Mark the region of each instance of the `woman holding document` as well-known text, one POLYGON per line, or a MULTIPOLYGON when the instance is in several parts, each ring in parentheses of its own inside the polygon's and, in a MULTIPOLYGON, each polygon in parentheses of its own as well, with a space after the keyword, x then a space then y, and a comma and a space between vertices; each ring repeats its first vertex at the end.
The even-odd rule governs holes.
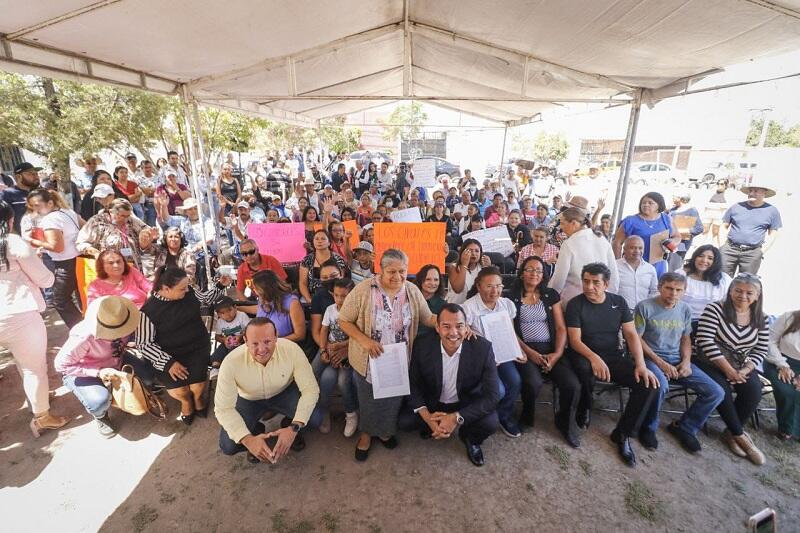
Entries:
MULTIPOLYGON (((391 449, 397 446, 396 433, 399 414, 405 395, 386 397, 378 393, 375 376, 371 376, 369 358, 396 357, 399 344, 404 351, 406 367, 413 342, 420 324, 435 327, 435 316, 431 312, 420 290, 412 283, 406 280, 409 259, 401 250, 389 249, 381 257, 379 274, 358 284, 347 297, 340 311, 339 322, 342 331, 349 337, 348 358, 353 369, 360 412, 359 423, 360 435, 355 452, 355 459, 362 462, 367 459, 373 436, 377 437, 386 448, 391 449)), ((407 370, 404 378, 407 387, 407 370)))
POLYGON ((502 278, 499 269, 493 265, 480 271, 466 301, 463 305, 468 325, 475 333, 484 337, 491 342, 497 363, 501 399, 497 407, 498 416, 501 428, 508 437, 515 438, 521 436, 521 431, 512 416, 514 402, 522 387, 522 379, 517 364, 524 365, 528 362, 523 350, 529 350, 515 334, 513 323, 517 313, 516 307, 512 301, 501 296, 503 288, 502 278))

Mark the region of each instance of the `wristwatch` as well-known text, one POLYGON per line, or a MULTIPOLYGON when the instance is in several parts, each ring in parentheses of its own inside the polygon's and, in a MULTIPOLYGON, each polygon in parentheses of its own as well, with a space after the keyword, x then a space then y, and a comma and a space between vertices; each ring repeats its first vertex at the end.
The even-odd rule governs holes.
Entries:
POLYGON ((300 431, 301 427, 300 425, 296 423, 291 423, 290 426, 294 433, 298 433, 300 431))
POLYGON ((463 425, 464 423, 464 418, 457 412, 455 413, 457 422, 459 425, 463 425))

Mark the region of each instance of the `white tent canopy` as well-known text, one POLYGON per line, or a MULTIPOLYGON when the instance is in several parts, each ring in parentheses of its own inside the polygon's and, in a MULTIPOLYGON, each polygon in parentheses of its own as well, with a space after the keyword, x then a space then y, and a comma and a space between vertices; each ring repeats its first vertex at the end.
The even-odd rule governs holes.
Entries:
POLYGON ((398 100, 417 99, 511 126, 528 122, 546 107, 569 102, 627 103, 639 87, 646 102, 684 92, 692 81, 731 64, 800 48, 800 0, 509 0, 497 3, 473 0, 341 0, 337 2, 219 0, 60 0, 56 1, 0 0, 0 65, 2 69, 75 80, 101 82, 170 94, 183 93, 202 105, 219 106, 313 128, 323 118, 355 112, 398 100))

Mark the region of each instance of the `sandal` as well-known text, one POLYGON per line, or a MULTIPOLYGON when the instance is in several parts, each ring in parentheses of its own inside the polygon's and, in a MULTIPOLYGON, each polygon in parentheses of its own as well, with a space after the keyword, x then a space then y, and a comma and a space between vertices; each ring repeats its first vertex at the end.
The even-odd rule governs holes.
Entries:
POLYGON ((69 417, 52 415, 48 412, 45 413, 35 417, 32 419, 29 425, 34 438, 38 438, 41 434, 43 430, 59 429, 67 424, 72 420, 69 417))

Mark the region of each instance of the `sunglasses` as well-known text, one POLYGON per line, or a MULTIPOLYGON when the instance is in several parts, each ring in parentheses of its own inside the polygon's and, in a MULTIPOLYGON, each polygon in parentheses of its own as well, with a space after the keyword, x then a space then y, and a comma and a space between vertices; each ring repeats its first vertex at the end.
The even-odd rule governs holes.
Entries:
POLYGON ((249 250, 245 251, 246 250, 240 250, 241 255, 243 256, 247 256, 252 255, 256 253, 256 251, 254 248, 253 250, 249 250))

